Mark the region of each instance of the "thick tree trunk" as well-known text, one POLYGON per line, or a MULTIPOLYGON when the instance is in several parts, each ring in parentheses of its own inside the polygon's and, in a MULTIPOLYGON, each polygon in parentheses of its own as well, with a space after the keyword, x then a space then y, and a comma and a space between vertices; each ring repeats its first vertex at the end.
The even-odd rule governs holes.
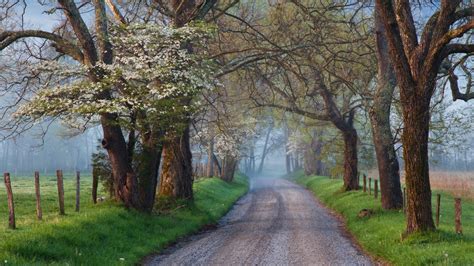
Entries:
POLYGON ((393 138, 390 125, 390 112, 394 90, 396 83, 393 69, 390 63, 386 37, 384 26, 379 13, 375 12, 377 53, 378 67, 377 85, 372 106, 369 112, 378 167, 382 200, 382 207, 385 209, 399 209, 403 207, 403 201, 400 181, 399 164, 393 143, 393 138))
POLYGON ((114 191, 116 199, 124 203, 126 207, 138 209, 141 209, 138 194, 136 178, 134 173, 128 156, 127 147, 121 128, 115 124, 115 119, 113 115, 109 114, 105 114, 101 116, 101 121, 104 137, 102 141, 102 146, 107 150, 110 161, 112 172, 114 179, 114 191))
POLYGON ((432 216, 431 191, 429 177, 428 148, 429 124, 430 120, 429 107, 429 100, 425 100, 421 97, 413 96, 402 100, 404 103, 403 109, 404 123, 404 128, 402 136, 406 176, 405 179, 407 190, 407 224, 406 233, 409 234, 415 232, 419 232, 435 230, 434 222, 432 216))
POLYGON ((356 190, 360 187, 357 182, 358 167, 357 144, 358 139, 356 129, 352 129, 347 131, 343 132, 344 146, 344 183, 343 187, 344 191, 356 190))
POLYGON ((380 117, 371 114, 372 128, 374 142, 379 174, 382 203, 382 207, 385 209, 399 209, 403 207, 403 202, 399 171, 399 164, 393 144, 392 137, 390 129, 390 125, 386 123, 387 121, 380 120, 380 117))
POLYGON ((193 192, 192 187, 193 183, 192 172, 192 154, 190 148, 189 126, 186 126, 186 128, 181 134, 177 134, 173 136, 169 136, 165 141, 163 149, 163 158, 162 169, 160 181, 159 195, 183 199, 193 199, 193 192))
POLYGON ((234 177, 237 161, 236 159, 230 156, 226 156, 225 160, 224 158, 225 163, 223 163, 223 169, 221 177, 221 179, 227 182, 232 182, 234 177))
POLYGON ((138 163, 137 169, 138 173, 138 182, 139 196, 143 210, 147 212, 152 212, 155 200, 156 191, 158 180, 158 173, 161 159, 162 149, 162 145, 161 140, 162 134, 160 133, 154 136, 150 135, 143 138, 142 143, 142 150, 138 158, 135 158, 138 163))

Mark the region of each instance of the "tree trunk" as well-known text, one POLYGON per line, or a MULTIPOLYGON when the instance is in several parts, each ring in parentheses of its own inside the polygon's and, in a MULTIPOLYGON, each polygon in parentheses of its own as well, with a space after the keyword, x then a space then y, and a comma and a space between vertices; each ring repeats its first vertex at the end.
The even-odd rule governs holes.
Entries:
POLYGON ((344 146, 344 183, 343 187, 344 191, 357 190, 359 187, 357 180, 358 168, 357 143, 358 139, 356 129, 352 129, 347 131, 343 132, 344 146))
POLYGON ((389 121, 382 121, 375 117, 373 117, 378 115, 371 115, 373 137, 374 142, 379 174, 382 202, 382 208, 387 209, 399 209, 403 207, 403 201, 400 180, 399 169, 399 165, 395 150, 392 141, 392 137, 390 129, 390 125, 385 122, 389 121))
POLYGON ((390 63, 384 26, 379 13, 375 12, 376 33, 377 53, 378 68, 377 85, 372 106, 369 112, 378 167, 382 200, 382 207, 385 209, 399 209, 403 207, 403 201, 400 180, 399 169, 399 165, 395 150, 393 143, 393 138, 390 125, 390 112, 393 94, 396 83, 393 69, 390 63))
POLYGON ((259 166, 258 171, 257 173, 260 174, 262 173, 263 169, 264 162, 267 154, 268 152, 268 144, 271 132, 273 128, 273 126, 270 126, 267 132, 265 141, 263 150, 262 155, 259 166))
MULTIPOLYGON (((286 163, 286 168, 287 174, 290 174, 292 172, 291 165, 291 156, 290 154, 286 153, 285 157, 286 163)), ((287 150, 285 151, 287 152, 287 150)))
POLYGON ((114 191, 116 199, 124 203, 126 207, 131 208, 141 209, 138 194, 136 178, 134 173, 128 156, 127 147, 121 128, 115 124, 115 117, 110 114, 105 114, 101 116, 101 121, 104 137, 102 141, 102 146, 107 150, 110 161, 112 172, 114 179, 114 191))
POLYGON ((250 175, 253 175, 255 172, 255 156, 253 142, 251 147, 250 154, 250 172, 249 170, 250 175))
POLYGON ((431 193, 429 177, 428 148, 429 122, 430 122, 429 105, 429 100, 424 99, 413 95, 413 96, 406 99, 402 99, 403 106, 404 128, 402 136, 404 158, 406 175, 405 179, 407 190, 407 224, 406 233, 429 231, 435 230, 432 214, 431 193))
POLYGON ((235 169, 236 169, 237 161, 236 159, 230 156, 226 156, 225 161, 224 159, 225 163, 223 165, 223 169, 221 177, 221 179, 227 182, 232 182, 234 177, 235 169))
POLYGON ((213 175, 214 169, 213 170, 214 164, 214 157, 213 159, 214 151, 214 142, 212 138, 209 142, 208 150, 207 163, 207 176, 210 177, 213 175))
POLYGON ((154 136, 150 133, 142 139, 142 150, 138 158, 136 158, 138 164, 137 168, 138 176, 138 183, 139 195, 142 207, 144 211, 149 212, 153 210, 155 199, 157 183, 158 183, 158 174, 161 158, 163 144, 161 142, 162 134, 159 133, 154 136))
POLYGON ((305 175, 309 176, 317 174, 316 173, 316 158, 315 153, 312 148, 312 145, 308 145, 310 146, 306 148, 304 154, 304 171, 305 175))
POLYGON ((304 156, 304 167, 305 175, 322 175, 322 166, 321 155, 322 143, 319 138, 319 133, 315 130, 312 137, 311 142, 309 146, 305 151, 304 156))
POLYGON ((162 169, 160 181, 159 196, 167 196, 182 199, 193 199, 193 192, 192 187, 193 183, 192 172, 192 154, 190 149, 189 128, 187 124, 185 129, 181 134, 177 133, 172 133, 166 140, 163 148, 162 169))

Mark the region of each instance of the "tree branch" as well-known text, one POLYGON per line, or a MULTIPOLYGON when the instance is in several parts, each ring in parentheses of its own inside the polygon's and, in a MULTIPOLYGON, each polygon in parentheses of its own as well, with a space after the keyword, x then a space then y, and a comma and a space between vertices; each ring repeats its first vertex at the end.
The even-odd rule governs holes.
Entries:
POLYGON ((21 31, 5 31, 0 33, 0 51, 3 50, 16 41, 23 38, 40 38, 48 40, 53 42, 53 46, 58 52, 66 54, 70 56, 76 60, 80 62, 84 62, 84 56, 80 48, 71 42, 65 39, 61 36, 56 34, 40 30, 25 30, 21 31))
POLYGON ((127 23, 124 17, 121 13, 117 6, 114 4, 112 0, 105 0, 106 3, 109 8, 117 21, 122 24, 124 25, 128 24, 127 23))

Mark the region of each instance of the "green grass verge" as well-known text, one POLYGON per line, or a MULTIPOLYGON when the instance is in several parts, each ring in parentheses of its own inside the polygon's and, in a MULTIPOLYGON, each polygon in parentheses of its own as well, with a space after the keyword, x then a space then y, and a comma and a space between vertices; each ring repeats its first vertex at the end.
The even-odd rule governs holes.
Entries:
POLYGON ((162 249, 180 237, 196 232, 204 225, 217 222, 231 207, 236 200, 248 190, 248 182, 246 177, 238 175, 233 183, 228 183, 216 178, 205 178, 194 183, 195 199, 193 204, 181 205, 157 214, 148 215, 127 210, 111 202, 105 202, 95 205, 91 204, 91 177, 84 177, 81 183, 81 209, 79 213, 74 212, 75 184, 72 176, 65 176, 66 216, 58 216, 56 181, 54 177, 41 178, 43 221, 36 221, 34 189, 32 178, 12 178, 18 230, 7 229, 8 215, 5 190, 2 178, 0 185, 0 265, 29 265, 33 264, 70 265, 131 265, 137 263, 145 256, 162 249))
POLYGON ((427 234, 412 236, 402 241, 401 235, 405 227, 405 217, 402 211, 386 211, 381 208, 380 199, 376 200, 371 196, 360 191, 352 192, 341 192, 342 180, 336 180, 318 176, 305 176, 301 172, 296 176, 295 181, 311 190, 324 204, 338 212, 344 217, 347 227, 366 251, 394 265, 474 265, 474 202, 464 200, 462 207, 463 236, 454 233, 454 200, 452 196, 442 192, 436 192, 432 194, 441 193, 441 214, 439 231, 427 234), (374 214, 368 218, 359 218, 357 215, 360 210, 365 208, 374 210, 374 214))

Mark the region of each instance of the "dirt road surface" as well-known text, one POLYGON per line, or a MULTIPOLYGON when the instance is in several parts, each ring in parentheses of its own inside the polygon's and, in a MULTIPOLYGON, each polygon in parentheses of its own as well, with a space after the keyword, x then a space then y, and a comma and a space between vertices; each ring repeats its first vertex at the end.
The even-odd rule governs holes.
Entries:
POLYGON ((249 193, 238 201, 231 211, 221 220, 216 230, 212 230, 192 237, 167 250, 163 254, 151 257, 146 260, 145 265, 372 265, 371 260, 357 249, 342 231, 340 222, 325 209, 313 196, 309 191, 295 184, 283 179, 273 178, 258 178, 251 181, 251 189, 249 193))

